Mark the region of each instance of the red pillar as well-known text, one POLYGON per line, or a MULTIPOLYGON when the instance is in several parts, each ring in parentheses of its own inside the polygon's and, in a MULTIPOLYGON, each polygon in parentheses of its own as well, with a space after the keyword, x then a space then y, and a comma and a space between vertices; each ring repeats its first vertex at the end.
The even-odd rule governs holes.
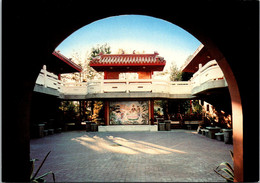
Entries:
POLYGON ((104 75, 104 79, 107 79, 107 72, 105 70, 104 75))
POLYGON ((150 105, 151 119, 151 125, 154 125, 154 100, 152 100, 154 99, 150 100, 150 105))
POLYGON ((105 106, 104 111, 104 115, 105 125, 109 125, 109 102, 108 101, 104 101, 104 108, 105 106))

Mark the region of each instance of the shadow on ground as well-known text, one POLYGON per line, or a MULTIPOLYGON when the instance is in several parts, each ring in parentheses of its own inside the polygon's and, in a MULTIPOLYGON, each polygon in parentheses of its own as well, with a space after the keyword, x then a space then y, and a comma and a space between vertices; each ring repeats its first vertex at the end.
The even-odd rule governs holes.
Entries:
MULTIPOLYGON (((217 175, 213 170, 217 166, 224 161, 233 162, 228 151, 233 149, 233 146, 197 134, 193 131, 183 130, 173 130, 162 132, 94 132, 74 131, 57 134, 38 139, 31 140, 31 158, 37 158, 41 160, 36 164, 36 169, 47 152, 52 151, 42 168, 39 174, 44 173, 51 170, 55 173, 57 182, 158 182, 216 182, 221 181, 225 182, 225 180, 217 175)), ((51 176, 46 178, 48 182, 52 180, 51 176)))

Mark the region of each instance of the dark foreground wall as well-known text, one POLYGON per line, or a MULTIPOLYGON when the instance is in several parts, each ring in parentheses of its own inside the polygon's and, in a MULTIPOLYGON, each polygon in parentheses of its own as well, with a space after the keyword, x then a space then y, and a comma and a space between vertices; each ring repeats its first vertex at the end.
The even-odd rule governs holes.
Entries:
POLYGON ((17 1, 5 0, 2 5, 3 13, 3 27, 2 34, 3 44, 2 55, 3 53, 2 73, 2 181, 29 181, 29 134, 31 96, 35 80, 43 64, 48 64, 51 54, 57 45, 74 31, 87 24, 102 18, 110 16, 125 14, 137 14, 148 15, 167 20, 182 27, 187 30, 205 43, 209 39, 217 46, 226 58, 236 78, 241 96, 243 111, 244 143, 244 181, 258 181, 258 155, 259 120, 258 99, 259 91, 258 87, 259 83, 258 75, 259 69, 258 65, 259 19, 259 3, 255 1, 234 1, 227 3, 218 3, 218 1, 183 1, 183 3, 163 2, 159 2, 143 4, 139 2, 131 2, 121 4, 117 2, 114 4, 109 1, 104 4, 88 1, 52 1, 40 0, 38 1, 17 1))

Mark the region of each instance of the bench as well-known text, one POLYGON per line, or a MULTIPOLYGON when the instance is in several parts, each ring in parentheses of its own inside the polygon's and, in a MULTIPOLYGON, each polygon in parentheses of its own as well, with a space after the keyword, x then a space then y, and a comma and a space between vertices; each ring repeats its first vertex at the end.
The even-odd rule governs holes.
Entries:
POLYGON ((179 121, 171 121, 171 128, 175 129, 179 129, 182 128, 181 122, 179 121))
POLYGON ((185 126, 186 124, 187 129, 191 130, 192 129, 196 129, 202 121, 196 120, 192 121, 184 121, 185 126))
POLYGON ((185 123, 184 121, 185 125, 199 125, 201 121, 185 121, 185 123))

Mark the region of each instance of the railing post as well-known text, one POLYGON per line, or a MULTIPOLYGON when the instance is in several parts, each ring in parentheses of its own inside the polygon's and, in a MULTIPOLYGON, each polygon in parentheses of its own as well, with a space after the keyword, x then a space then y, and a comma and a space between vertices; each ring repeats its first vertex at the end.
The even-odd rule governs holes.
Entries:
POLYGON ((129 80, 126 80, 126 93, 129 93, 129 80))
POLYGON ((44 86, 46 89, 47 85, 47 70, 46 65, 43 65, 43 69, 44 79, 44 86))
POLYGON ((100 92, 103 93, 104 93, 104 87, 103 89, 104 84, 104 80, 101 80, 100 83, 100 88, 101 86, 100 92))
POLYGON ((201 70, 202 66, 201 62, 199 65, 199 70, 201 70))

